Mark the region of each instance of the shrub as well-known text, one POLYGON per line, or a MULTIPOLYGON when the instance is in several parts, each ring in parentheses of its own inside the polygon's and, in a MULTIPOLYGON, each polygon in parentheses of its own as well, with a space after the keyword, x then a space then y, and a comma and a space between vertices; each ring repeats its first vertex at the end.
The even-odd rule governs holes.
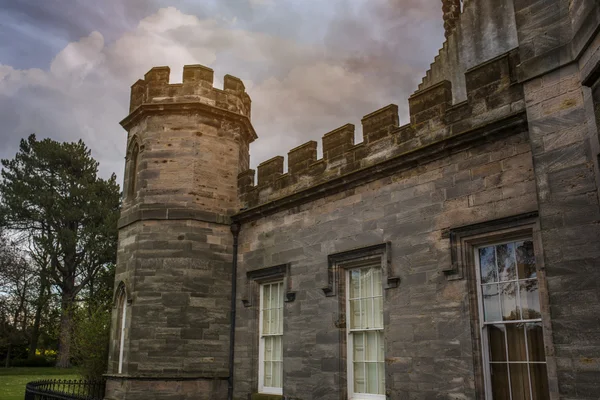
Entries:
POLYGON ((13 367, 52 367, 55 363, 55 359, 47 359, 45 356, 37 355, 30 359, 18 359, 12 360, 11 365, 13 367))
POLYGON ((107 369, 108 355, 108 348, 110 329, 110 312, 104 308, 100 307, 90 312, 80 309, 77 313, 72 345, 72 355, 75 362, 78 367, 83 378, 93 380, 100 379, 107 369))

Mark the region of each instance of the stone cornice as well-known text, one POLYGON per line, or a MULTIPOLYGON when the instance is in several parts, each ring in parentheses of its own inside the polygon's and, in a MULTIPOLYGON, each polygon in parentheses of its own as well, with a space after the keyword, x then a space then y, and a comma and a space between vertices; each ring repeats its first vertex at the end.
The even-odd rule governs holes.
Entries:
POLYGON ((497 140, 501 138, 520 133, 527 129, 527 119, 525 111, 521 111, 510 115, 504 118, 446 138, 436 142, 406 152, 377 164, 358 170, 349 173, 284 197, 279 198, 252 208, 242 211, 231 217, 232 221, 243 223, 249 222, 270 214, 313 201, 317 199, 353 188, 391 175, 397 172, 425 164, 448 155, 479 144, 497 140))
POLYGON ((118 222, 118 230, 139 221, 154 220, 192 220, 227 226, 231 225, 231 220, 229 216, 212 212, 190 208, 182 208, 154 205, 151 207, 140 209, 123 213, 118 222))
POLYGON ((169 114, 190 112, 202 112, 223 120, 229 120, 240 124, 250 136, 250 142, 257 140, 257 135, 248 117, 231 111, 196 101, 192 102, 155 103, 145 103, 139 106, 120 122, 121 126, 128 131, 133 125, 146 115, 155 114, 169 114))

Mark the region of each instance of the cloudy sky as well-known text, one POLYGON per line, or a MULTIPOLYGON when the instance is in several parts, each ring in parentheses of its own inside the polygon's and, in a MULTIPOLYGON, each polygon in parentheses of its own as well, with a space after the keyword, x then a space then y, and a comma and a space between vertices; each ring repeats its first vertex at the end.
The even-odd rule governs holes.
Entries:
POLYGON ((443 40, 440 0, 44 0, 0 0, 0 158, 13 158, 20 139, 31 133, 61 141, 84 140, 100 164, 100 173, 107 178, 113 171, 122 178, 126 134, 118 122, 127 115, 130 86, 153 66, 168 65, 171 69, 171 82, 180 82, 183 64, 203 64, 215 69, 215 86, 222 87, 222 76, 229 74, 242 78, 253 101, 252 122, 260 138, 251 147, 251 167, 275 155, 287 155, 288 150, 309 140, 319 140, 323 134, 348 122, 356 124, 359 136, 361 116, 390 103, 399 104, 401 124, 407 122, 407 98, 416 88, 443 40))

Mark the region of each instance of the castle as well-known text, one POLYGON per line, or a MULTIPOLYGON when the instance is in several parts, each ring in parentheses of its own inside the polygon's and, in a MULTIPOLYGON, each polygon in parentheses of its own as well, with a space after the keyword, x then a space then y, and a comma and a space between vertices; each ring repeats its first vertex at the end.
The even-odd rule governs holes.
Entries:
POLYGON ((399 126, 397 105, 389 105, 362 117, 363 143, 353 143, 355 126, 349 123, 322 136, 322 158, 318 160, 315 140, 289 150, 285 174, 283 157, 272 158, 249 170, 249 144, 258 138, 251 124, 251 101, 241 80, 226 74, 223 89, 213 88, 213 70, 196 64, 184 67, 182 84, 169 84, 169 67, 154 68, 132 86, 130 113, 121 123, 128 135, 106 399, 303 399, 597 399, 600 394, 600 144, 600 4, 595 0, 464 0, 442 0, 446 41, 409 103, 410 124, 399 126))

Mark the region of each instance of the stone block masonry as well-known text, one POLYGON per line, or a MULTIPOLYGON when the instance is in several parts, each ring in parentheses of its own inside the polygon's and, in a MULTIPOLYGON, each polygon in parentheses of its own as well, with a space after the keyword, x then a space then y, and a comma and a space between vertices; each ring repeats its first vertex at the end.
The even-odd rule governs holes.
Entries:
MULTIPOLYGON (((119 232, 116 286, 125 288, 127 297, 123 356, 121 360, 119 309, 114 310, 106 399, 226 399, 227 392, 229 345, 232 260, 237 257, 233 399, 349 400, 348 332, 351 315, 346 315, 345 268, 364 266, 375 258, 382 263, 384 387, 380 399, 488 399, 498 386, 489 366, 479 299, 483 297, 476 272, 476 247, 531 237, 536 261, 543 346, 546 387, 531 387, 545 399, 592 400, 600 394, 600 268, 600 133, 600 6, 596 0, 464 0, 443 0, 446 40, 418 89, 408 100, 411 122, 400 127, 397 107, 394 103, 361 117, 364 142, 354 143, 355 124, 348 123, 288 152, 286 174, 282 155, 260 163, 256 171, 249 169, 249 144, 257 137, 250 122, 250 99, 240 79, 226 75, 223 89, 213 88, 213 70, 199 65, 184 66, 182 84, 169 84, 169 67, 155 67, 132 86, 130 113, 121 123, 128 132, 124 197, 119 232), (282 395, 260 392, 260 284, 283 280, 282 395), (242 226, 236 255, 230 226, 242 226), (323 158, 317 159, 317 146, 322 145, 323 158)), ((533 368, 513 381, 545 384, 545 379, 530 380, 533 368)), ((527 397, 528 387, 511 398, 527 397)))
MULTIPOLYGON (((116 276, 116 286, 124 285, 128 299, 122 361, 119 358, 119 331, 113 328, 106 399, 223 399, 227 394, 230 318, 232 243, 229 217, 240 209, 237 191, 238 175, 249 168, 249 145, 256 136, 249 121, 250 101, 239 78, 226 76, 223 90, 212 87, 213 72, 208 67, 184 66, 183 84, 169 84, 169 69, 165 67, 154 68, 132 87, 130 115, 121 123, 128 132, 128 148, 136 147, 137 151, 128 151, 125 196, 121 213, 116 276)), ((119 326, 116 308, 112 326, 119 326)))
MULTIPOLYGON (((386 346, 386 387, 393 399, 418 398, 451 394, 457 398, 475 398, 472 345, 467 286, 464 280, 448 281, 443 271, 450 262, 448 244, 441 236, 444 228, 492 220, 537 210, 533 167, 527 132, 521 131, 499 140, 460 151, 417 168, 394 173, 387 177, 258 219, 244 225, 240 235, 240 272, 238 276, 238 298, 257 296, 246 276, 248 272, 285 262, 291 263, 289 280, 296 299, 284 306, 284 393, 291 398, 310 399, 337 399, 345 392, 344 331, 337 323, 339 316, 339 297, 326 297, 321 289, 328 284, 327 255, 386 242, 391 242, 391 262, 393 274, 401 278, 399 286, 385 290, 384 310, 386 346)), ((258 372, 256 301, 248 308, 239 302, 236 347, 236 378, 240 385, 236 386, 236 398, 245 398, 246 393, 256 391, 258 372)))

